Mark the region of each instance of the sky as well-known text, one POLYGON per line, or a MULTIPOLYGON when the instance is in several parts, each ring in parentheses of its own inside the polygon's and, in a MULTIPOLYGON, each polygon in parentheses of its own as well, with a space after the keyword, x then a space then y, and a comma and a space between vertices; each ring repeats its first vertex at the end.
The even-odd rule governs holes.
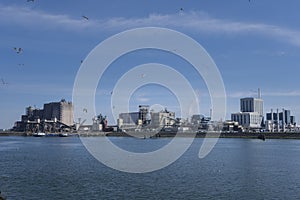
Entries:
MULTIPOLYGON (((300 42, 300 14, 298 10, 300 4, 299 0, 276 0, 230 0, 226 1, 210 0, 174 0, 170 1, 146 0, 113 0, 109 1, 97 0, 35 0, 31 2, 24 0, 1 0, 0 5, 0 100, 0 128, 11 128, 16 120, 20 120, 21 115, 25 113, 25 107, 31 106, 42 108, 43 104, 64 99, 72 102, 72 95, 75 78, 81 64, 95 47, 106 39, 116 34, 133 28, 150 27, 158 27, 167 28, 178 31, 192 38, 204 47, 216 64, 223 79, 227 97, 227 119, 231 118, 230 113, 239 111, 239 98, 251 96, 257 97, 257 88, 261 89, 264 102, 264 112, 269 112, 271 108, 290 109, 292 114, 296 116, 296 121, 300 123, 300 107, 299 103, 300 95, 299 80, 300 42), (15 48, 22 48, 22 52, 18 53, 15 48), (87 16, 88 20, 82 17, 87 16)), ((204 81, 186 61, 168 52, 146 49, 122 56, 110 65, 99 82, 96 93, 96 112, 108 116, 109 122, 114 123, 111 114, 111 94, 116 83, 124 73, 136 66, 146 63, 162 63, 172 67, 184 75, 190 82, 199 97, 200 114, 208 115, 211 107, 210 100, 204 81)), ((178 112, 178 102, 175 95, 167 88, 153 84, 144 86, 135 91, 130 100, 130 111, 136 111, 139 104, 154 105, 158 107, 178 112)))

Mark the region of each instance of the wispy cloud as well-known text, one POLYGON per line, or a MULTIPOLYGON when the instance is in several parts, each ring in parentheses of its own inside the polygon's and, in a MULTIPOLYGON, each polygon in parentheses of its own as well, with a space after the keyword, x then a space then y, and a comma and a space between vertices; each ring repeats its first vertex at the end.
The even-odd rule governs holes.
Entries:
POLYGON ((230 92, 232 93, 227 92, 227 97, 230 98, 240 98, 254 96, 253 94, 255 93, 249 92, 243 92, 237 91, 239 92, 230 92))
MULTIPOLYGON (((277 91, 263 92, 263 97, 300 97, 300 91, 293 90, 295 91, 277 91)), ((253 92, 249 91, 250 92, 235 92, 227 93, 227 97, 231 98, 235 98, 252 97, 257 97, 257 94, 253 92)))
POLYGON ((55 84, 17 84, 12 83, 7 86, 8 87, 2 88, 2 92, 6 94, 14 94, 18 95, 22 94, 33 95, 37 94, 42 95, 52 96, 50 95, 57 96, 62 96, 62 97, 66 95, 71 96, 72 92, 72 87, 67 87, 63 85, 55 84))
POLYGON ((33 10, 29 8, 22 7, 8 6, 0 6, 0 24, 18 25, 30 28, 34 27, 41 28, 62 28, 71 29, 84 28, 88 26, 92 26, 92 22, 86 22, 82 19, 78 18, 78 19, 71 18, 70 16, 62 14, 52 14, 42 11, 33 10))
POLYGON ((269 96, 273 97, 271 96, 278 97, 300 97, 300 91, 280 91, 282 92, 278 91, 280 92, 268 92, 264 93, 264 96, 269 96))
POLYGON ((139 97, 136 98, 137 101, 143 103, 149 102, 151 100, 148 98, 139 96, 139 97))
POLYGON ((279 41, 284 41, 296 46, 300 46, 300 30, 296 30, 269 24, 261 23, 254 23, 219 19, 211 16, 204 12, 186 12, 183 14, 150 14, 149 16, 140 18, 131 18, 117 17, 106 19, 95 19, 85 20, 79 16, 75 18, 64 14, 53 14, 42 11, 19 7, 11 6, 0 6, 0 23, 23 25, 27 27, 31 26, 52 28, 61 28, 66 30, 87 31, 87 26, 89 31, 108 31, 115 30, 119 31, 130 28, 149 26, 158 26, 196 32, 233 35, 237 34, 258 35, 270 38, 271 37, 279 41))
POLYGON ((266 56, 273 56, 277 57, 279 56, 281 57, 286 55, 288 54, 284 51, 276 50, 272 51, 260 50, 257 50, 253 51, 254 56, 255 55, 266 56))

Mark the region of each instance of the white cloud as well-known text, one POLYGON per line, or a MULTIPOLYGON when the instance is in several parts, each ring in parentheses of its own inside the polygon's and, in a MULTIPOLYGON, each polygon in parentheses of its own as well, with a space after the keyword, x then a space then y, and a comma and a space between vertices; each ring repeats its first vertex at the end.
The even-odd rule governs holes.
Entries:
POLYGON ((278 97, 299 97, 300 95, 300 91, 280 91, 282 92, 278 91, 280 92, 269 92, 262 94, 265 96, 269 96, 273 97, 271 96, 278 97))
POLYGON ((34 95, 38 94, 39 95, 47 95, 60 96, 64 97, 66 95, 70 96, 72 91, 72 87, 68 87, 63 85, 55 84, 41 84, 43 83, 37 84, 29 84, 11 83, 13 84, 8 84, 4 89, 3 87, 3 92, 5 92, 7 94, 13 95, 13 94, 17 95, 24 94, 30 95, 34 95))
POLYGON ((119 31, 130 28, 149 26, 157 26, 195 32, 206 33, 224 34, 231 35, 236 34, 259 35, 270 38, 271 37, 279 41, 284 41, 296 46, 300 46, 300 30, 295 30, 279 26, 261 23, 252 23, 220 19, 209 16, 206 12, 186 12, 182 14, 150 14, 149 16, 141 18, 127 18, 119 17, 97 20, 99 19, 91 19, 87 21, 79 16, 75 18, 64 14, 52 14, 47 12, 12 6, 0 6, 0 24, 14 24, 30 28, 33 26, 39 28, 44 27, 48 29, 55 28, 60 28, 66 30, 89 32, 87 31, 109 31, 114 30, 119 31))
POLYGON ((237 92, 227 93, 227 97, 230 98, 239 98, 248 97, 255 96, 255 95, 254 93, 249 91, 250 92, 246 92, 242 91, 243 92, 237 92))
POLYGON ((71 29, 82 28, 93 25, 92 22, 86 21, 82 18, 74 19, 67 15, 58 14, 52 14, 41 11, 38 11, 27 8, 11 6, 0 6, 0 23, 3 24, 13 25, 13 24, 30 28, 34 27, 41 28, 62 28, 71 29))
MULTIPOLYGON (((296 91, 297 90, 293 91, 279 91, 263 92, 262 95, 264 97, 300 97, 300 91, 296 91)), ((250 92, 237 92, 227 93, 227 97, 230 98, 235 98, 252 97, 257 97, 257 93, 249 91, 250 92)))
POLYGON ((139 102, 146 103, 144 102, 148 102, 151 100, 149 98, 143 97, 138 97, 135 99, 139 102))

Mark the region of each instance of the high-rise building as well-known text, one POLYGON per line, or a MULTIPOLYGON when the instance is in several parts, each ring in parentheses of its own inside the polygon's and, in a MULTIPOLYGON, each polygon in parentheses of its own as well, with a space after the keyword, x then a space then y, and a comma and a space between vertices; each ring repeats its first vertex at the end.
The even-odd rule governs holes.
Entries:
POLYGON ((58 131, 62 127, 66 127, 66 126, 70 128, 74 124, 73 117, 73 106, 71 102, 67 102, 63 99, 59 102, 53 102, 44 104, 43 110, 30 106, 26 108, 26 115, 21 115, 21 121, 17 121, 14 127, 14 130, 21 131, 58 131))
POLYGON ((296 125, 296 121, 295 116, 290 116, 291 122, 291 124, 296 125))
POLYGON ((243 98, 240 99, 240 112, 231 114, 231 120, 237 122, 245 128, 248 129, 255 129, 260 128, 263 123, 263 99, 261 99, 260 90, 258 90, 258 98, 251 97, 243 98))
POLYGON ((256 112, 263 116, 263 100, 261 99, 250 97, 246 98, 244 98, 240 99, 240 111, 243 112, 256 112))
POLYGON ((67 102, 63 99, 59 102, 53 102, 45 104, 44 105, 44 119, 48 120, 52 120, 56 118, 60 122, 69 126, 73 124, 73 106, 71 102, 67 102))

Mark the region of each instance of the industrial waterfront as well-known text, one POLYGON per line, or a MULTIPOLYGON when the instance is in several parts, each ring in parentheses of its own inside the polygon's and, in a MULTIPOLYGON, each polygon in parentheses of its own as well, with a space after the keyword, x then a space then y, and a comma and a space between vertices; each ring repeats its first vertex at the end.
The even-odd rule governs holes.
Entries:
POLYGON ((259 0, 227 1, 145 1, 141 0, 83 1, 1 0, 0 5, 0 39, 0 95, 1 99, 0 138, 0 200, 77 200, 88 199, 153 200, 259 199, 300 199, 300 87, 300 51, 300 0, 283 1, 259 0))
POLYGON ((84 120, 74 118, 73 104, 63 99, 58 102, 45 103, 43 108, 41 109, 30 106, 25 109, 25 114, 21 116, 21 120, 15 122, 14 127, 10 130, 0 132, 0 135, 59 136, 131 136, 139 138, 166 137, 173 137, 179 132, 180 136, 207 137, 222 137, 253 138, 264 137, 271 138, 300 138, 300 130, 296 123, 295 116, 291 115, 292 111, 285 109, 273 109, 264 116, 264 107, 259 88, 257 97, 245 97, 240 99, 240 111, 231 114, 231 119, 225 120, 213 121, 210 116, 205 116, 201 114, 195 114, 188 118, 179 118, 174 111, 170 111, 166 108, 160 111, 155 111, 148 105, 139 105, 136 112, 119 113, 117 124, 113 125, 109 123, 106 116, 100 113, 92 119, 92 124, 86 124, 84 120))

